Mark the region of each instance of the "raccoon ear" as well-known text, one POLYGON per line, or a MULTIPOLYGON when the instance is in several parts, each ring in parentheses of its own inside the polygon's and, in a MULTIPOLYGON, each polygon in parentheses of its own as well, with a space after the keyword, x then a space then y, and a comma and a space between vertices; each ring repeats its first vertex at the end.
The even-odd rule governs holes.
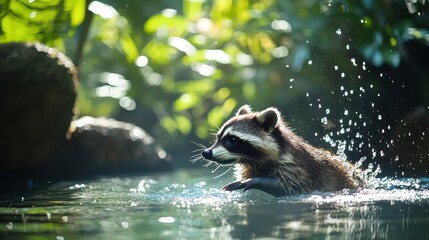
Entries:
POLYGON ((246 104, 247 105, 244 105, 237 111, 236 116, 240 115, 244 115, 252 112, 251 109, 251 107, 250 106, 246 104))
POLYGON ((277 127, 278 123, 281 118, 280 116, 280 112, 275 108, 267 108, 267 109, 257 114, 256 119, 259 124, 265 131, 270 132, 276 127, 277 127))

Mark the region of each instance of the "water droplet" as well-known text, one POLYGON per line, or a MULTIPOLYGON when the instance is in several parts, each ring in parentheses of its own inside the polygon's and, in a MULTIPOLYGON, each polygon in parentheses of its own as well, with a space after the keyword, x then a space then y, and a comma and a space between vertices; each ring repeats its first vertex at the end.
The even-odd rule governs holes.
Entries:
POLYGON ((330 109, 329 108, 325 110, 325 113, 328 114, 330 113, 330 109))
POLYGON ((334 67, 335 70, 338 70, 338 66, 336 64, 334 67))
POLYGON ((166 216, 168 217, 160 217, 158 220, 159 222, 164 223, 171 223, 175 222, 175 218, 170 216, 166 216))
POLYGON ((380 115, 378 115, 378 120, 382 120, 382 116, 380 115))
POLYGON ((341 35, 341 29, 338 29, 336 32, 337 35, 341 35))
POLYGON ((125 221, 123 221, 122 223, 121 221, 121 226, 126 229, 130 228, 129 227, 129 223, 125 221))
POLYGON ((345 110, 344 113, 344 115, 348 115, 349 114, 348 110, 345 110))
POLYGON ((309 60, 308 63, 310 65, 312 65, 312 60, 309 60))
POLYGON ((346 46, 347 51, 348 49, 349 51, 349 47, 350 48, 348 44, 346 46))
POLYGON ((13 222, 8 222, 8 224, 6 226, 8 230, 12 230, 13 228, 13 222))
POLYGON ((291 82, 292 82, 295 80, 293 79, 288 80, 291 82))
POLYGON ((342 79, 343 78, 345 77, 345 73, 343 71, 341 74, 342 79))

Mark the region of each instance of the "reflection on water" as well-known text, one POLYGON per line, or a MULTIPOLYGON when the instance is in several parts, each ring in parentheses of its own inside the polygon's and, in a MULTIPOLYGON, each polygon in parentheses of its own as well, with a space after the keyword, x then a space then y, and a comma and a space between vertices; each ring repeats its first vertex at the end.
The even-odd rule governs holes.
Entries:
POLYGON ((44 191, 28 196, 14 198, 0 201, 0 239, 94 239, 251 239, 255 238, 300 239, 304 238, 319 239, 331 238, 338 239, 384 239, 429 238, 429 179, 394 180, 390 179, 380 179, 377 188, 363 190, 356 192, 324 193, 275 198, 258 191, 226 193, 218 189, 230 180, 231 176, 224 176, 218 179, 211 179, 206 171, 192 170, 154 176, 127 178, 109 178, 81 183, 60 183, 44 191))

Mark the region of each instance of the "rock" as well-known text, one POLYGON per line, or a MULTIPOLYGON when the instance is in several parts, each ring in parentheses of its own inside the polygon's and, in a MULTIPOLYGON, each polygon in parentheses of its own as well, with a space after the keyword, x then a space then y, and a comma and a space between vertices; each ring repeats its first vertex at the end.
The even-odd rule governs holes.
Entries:
POLYGON ((60 52, 41 44, 10 43, 0 45, 0 138, 0 175, 4 177, 21 174, 25 176, 33 174, 47 167, 49 158, 62 142, 68 129, 73 116, 76 97, 76 89, 77 81, 76 70, 70 59, 60 52))
POLYGON ((67 160, 58 166, 53 165, 57 171, 64 172, 63 176, 68 177, 84 177, 100 175, 136 174, 146 172, 171 170, 172 166, 169 161, 169 156, 162 148, 155 143, 153 138, 142 129, 132 124, 104 118, 95 118, 86 116, 72 122, 69 135, 69 140, 63 153, 61 158, 67 160))

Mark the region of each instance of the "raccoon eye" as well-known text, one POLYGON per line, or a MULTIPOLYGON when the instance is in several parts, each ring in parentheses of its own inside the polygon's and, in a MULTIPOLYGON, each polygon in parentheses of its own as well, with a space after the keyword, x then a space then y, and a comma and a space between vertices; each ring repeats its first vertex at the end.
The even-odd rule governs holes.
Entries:
POLYGON ((230 146, 232 146, 236 145, 239 141, 239 139, 237 137, 233 136, 229 136, 226 138, 226 142, 225 143, 230 146))

